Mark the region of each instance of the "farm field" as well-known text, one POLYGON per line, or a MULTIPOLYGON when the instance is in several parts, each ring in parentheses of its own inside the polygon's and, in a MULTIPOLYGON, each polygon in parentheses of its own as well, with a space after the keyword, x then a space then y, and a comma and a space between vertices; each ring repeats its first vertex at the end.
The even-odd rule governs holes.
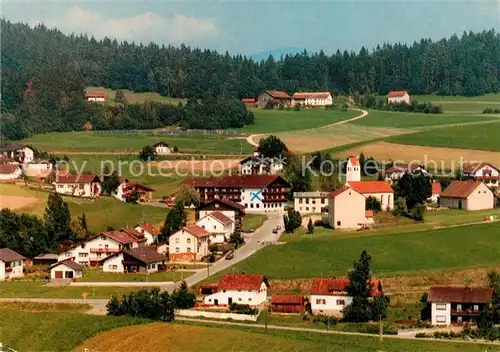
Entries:
POLYGON ((50 303, 32 302, 26 301, 22 302, 18 301, 4 301, 0 303, 0 310, 12 310, 16 311, 37 312, 47 311, 56 312, 84 313, 90 310, 92 306, 88 304, 70 303, 50 303))
POLYGON ((480 150, 500 152, 500 138, 498 138, 500 129, 500 120, 498 123, 471 125, 473 126, 460 126, 424 131, 418 133, 392 137, 387 139, 388 142, 403 144, 423 146, 455 148, 480 150))
MULTIPOLYGON (((161 225, 166 217, 168 210, 164 208, 123 203, 111 197, 102 197, 94 200, 90 200, 68 197, 62 197, 66 201, 73 217, 80 216, 85 213, 87 221, 87 225, 90 232, 98 233, 105 230, 109 227, 119 228, 127 225, 133 226, 142 219, 155 225, 161 225)), ((24 207, 16 209, 16 212, 29 213, 39 216, 43 216, 48 193, 29 189, 23 186, 4 184, 0 184, 0 195, 10 195, 17 194, 24 197, 28 195, 41 200, 24 207)))
MULTIPOLYGON (((500 249, 490 244, 496 242, 500 228, 500 223, 487 223, 483 224, 404 233, 363 235, 358 236, 353 232, 351 237, 347 233, 342 237, 336 238, 331 230, 316 230, 313 236, 305 236, 301 239, 279 246, 269 246, 243 261, 234 265, 233 269, 248 273, 262 273, 270 279, 294 279, 321 276, 344 276, 351 267, 353 261, 357 260, 362 250, 366 249, 373 258, 374 276, 379 277, 399 275, 411 275, 437 271, 496 265, 500 264, 500 249), (322 235, 322 231, 329 231, 330 236, 322 235), (467 240, 474 237, 473 242, 467 240), (467 246, 462 245, 467 242, 467 246)), ((210 281, 215 281, 224 273, 217 273, 210 281)))
MULTIPOLYGON (((179 280, 181 276, 181 272, 167 271, 159 272, 148 274, 128 273, 130 274, 120 274, 105 272, 100 269, 86 269, 83 277, 76 280, 79 282, 133 282, 166 282, 179 280)), ((184 271, 182 274, 184 279, 191 275, 195 272, 184 271)))
MULTIPOLYGON (((123 92, 128 102, 133 104, 138 103, 142 104, 145 100, 149 100, 154 101, 176 105, 180 102, 180 103, 184 103, 185 99, 166 97, 162 96, 157 93, 149 92, 136 93, 126 89, 122 89, 122 93, 123 92)), ((100 87, 90 86, 86 88, 86 93, 101 93, 106 94, 109 102, 111 102, 115 99, 116 90, 100 87)))
POLYGON ((451 96, 427 95, 413 95, 412 98, 421 101, 430 101, 437 104, 441 104, 445 112, 468 113, 481 113, 486 108, 500 108, 500 94, 490 93, 485 95, 473 97, 451 96))

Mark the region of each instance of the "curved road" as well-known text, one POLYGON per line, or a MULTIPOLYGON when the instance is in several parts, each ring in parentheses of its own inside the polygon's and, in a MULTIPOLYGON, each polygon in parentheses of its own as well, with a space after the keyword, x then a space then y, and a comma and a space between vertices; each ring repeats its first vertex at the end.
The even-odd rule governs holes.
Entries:
MULTIPOLYGON (((313 128, 307 129, 305 130, 313 130, 332 127, 348 123, 365 117, 368 115, 368 111, 361 109, 350 109, 356 111, 360 111, 362 114, 353 118, 341 121, 328 125, 313 128)), ((267 134, 254 134, 247 137, 247 142, 253 146, 256 147, 258 146, 258 140, 257 142, 253 139, 259 137, 266 135, 267 134)), ((284 132, 288 132, 286 131, 281 131, 284 132)))

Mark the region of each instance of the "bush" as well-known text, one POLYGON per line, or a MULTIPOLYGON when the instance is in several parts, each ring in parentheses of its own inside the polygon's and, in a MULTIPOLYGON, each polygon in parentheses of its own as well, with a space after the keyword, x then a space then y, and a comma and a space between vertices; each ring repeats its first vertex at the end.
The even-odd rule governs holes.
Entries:
POLYGON ((418 333, 414 336, 417 338, 427 338, 432 337, 432 336, 426 333, 418 333))
POLYGON ((174 302, 177 309, 186 309, 194 307, 196 300, 196 296, 189 289, 186 282, 183 280, 180 284, 178 288, 172 293, 172 298, 174 302))
POLYGON ((250 306, 246 304, 242 304, 232 303, 230 307, 231 312, 238 314, 255 314, 257 310, 250 308, 250 306))
POLYGON ((177 153, 179 150, 177 146, 174 146, 173 148, 173 152, 177 153))

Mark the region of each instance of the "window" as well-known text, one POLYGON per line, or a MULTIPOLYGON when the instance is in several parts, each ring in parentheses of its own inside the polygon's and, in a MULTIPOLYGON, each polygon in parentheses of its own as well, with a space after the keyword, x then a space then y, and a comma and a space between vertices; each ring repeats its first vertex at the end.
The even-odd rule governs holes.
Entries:
POLYGON ((321 204, 324 204, 325 202, 325 198, 321 198, 321 204))
POLYGON ((446 310, 446 304, 436 304, 436 310, 446 310))
POLYGON ((216 224, 215 226, 214 224, 213 229, 216 230, 217 228, 216 224))
POLYGON ((458 311, 462 311, 462 305, 461 304, 457 304, 456 310, 458 311))
POLYGON ((341 226, 341 221, 337 221, 337 226, 341 226))
POLYGON ((299 198, 299 202, 297 203, 302 204, 303 203, 303 199, 301 198, 299 198))
POLYGON ((176 254, 177 253, 179 253, 179 249, 177 246, 175 249, 176 254))
POLYGON ((312 203, 312 204, 316 204, 316 202, 313 198, 312 203))
POLYGON ((441 315, 437 315, 439 316, 436 316, 436 322, 439 323, 446 323, 446 316, 441 315))
POLYGON ((316 299, 316 304, 326 304, 326 300, 324 299, 316 299))
POLYGON ((336 300, 336 304, 339 306, 344 306, 345 304, 345 300, 341 299, 342 300, 336 300))
POLYGON ((253 208, 254 206, 254 204, 252 202, 250 205, 250 208, 253 208))
POLYGON ((252 298, 248 298, 248 301, 251 302, 252 300, 252 298))
POLYGON ((79 257, 82 258, 88 257, 88 253, 79 253, 79 257))
POLYGON ((117 270, 117 265, 110 265, 112 264, 108 265, 109 270, 117 270))
POLYGON ((476 313, 479 309, 479 306, 478 305, 474 305, 473 308, 473 309, 476 313))
POLYGON ((305 203, 308 204, 309 204, 309 198, 306 198, 306 199, 305 203))
POLYGON ((156 265, 154 262, 152 265, 151 263, 151 268, 154 269, 155 269, 156 265))
POLYGON ((178 244, 179 244, 180 241, 178 237, 175 239, 175 243, 178 244))
POLYGON ((190 253, 191 252, 191 248, 189 247, 187 247, 187 252, 190 253))
POLYGON ((306 211, 309 211, 309 207, 306 207, 306 211))
POLYGON ((259 208, 260 206, 260 204, 256 204, 256 208, 259 208))
POLYGON ((80 190, 84 190, 84 186, 86 185, 83 184, 79 184, 79 188, 80 190))
POLYGON ((238 298, 238 301, 242 301, 242 298, 238 298))
POLYGON ((189 238, 188 237, 186 241, 189 245, 191 243, 191 239, 189 238))

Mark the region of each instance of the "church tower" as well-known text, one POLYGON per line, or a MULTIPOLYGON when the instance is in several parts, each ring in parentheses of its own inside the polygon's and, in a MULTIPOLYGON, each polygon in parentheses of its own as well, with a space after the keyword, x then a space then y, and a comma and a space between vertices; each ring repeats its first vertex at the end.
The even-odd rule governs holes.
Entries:
POLYGON ((360 164, 357 156, 350 156, 347 163, 346 174, 346 183, 353 181, 361 181, 361 175, 360 164))

